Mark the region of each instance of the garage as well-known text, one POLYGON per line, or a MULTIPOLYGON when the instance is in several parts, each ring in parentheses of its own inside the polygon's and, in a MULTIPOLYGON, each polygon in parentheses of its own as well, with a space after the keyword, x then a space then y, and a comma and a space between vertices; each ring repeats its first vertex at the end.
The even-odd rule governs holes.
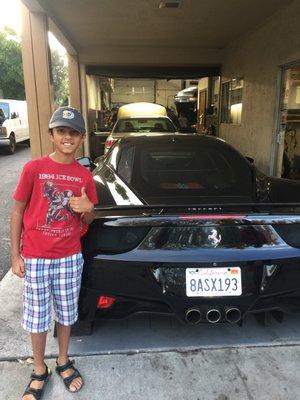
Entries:
MULTIPOLYGON (((299 128, 293 116, 293 127, 280 125, 283 74, 291 67, 298 69, 300 56, 297 44, 300 36, 298 27, 299 3, 294 1, 267 0, 262 5, 260 1, 228 2, 216 1, 213 5, 208 1, 201 2, 180 0, 164 1, 129 1, 126 9, 119 11, 117 1, 103 2, 72 2, 72 10, 68 2, 24 0, 23 16, 24 62, 26 91, 29 104, 29 117, 31 121, 32 151, 34 156, 47 153, 46 125, 52 110, 51 85, 47 47, 47 30, 53 32, 67 50, 69 62, 70 94, 70 104, 80 108, 89 122, 89 132, 95 132, 92 115, 101 110, 100 93, 106 79, 176 79, 198 81, 197 119, 206 129, 211 125, 212 109, 211 105, 212 93, 218 103, 217 126, 218 135, 233 145, 245 155, 254 158, 257 166, 264 172, 281 177, 285 131, 299 128), (220 75, 220 82, 215 82, 220 75)), ((293 78, 292 84, 297 93, 298 81, 293 78)), ((87 155, 91 151, 87 142, 84 150, 87 155)), ((292 110, 298 110, 299 104, 294 102, 292 110)), ((290 162, 294 163, 294 157, 291 153, 290 147, 290 162)))
MULTIPOLYGON (((298 0, 235 1, 207 0, 100 0, 23 0, 23 56, 26 93, 31 131, 31 155, 35 158, 53 151, 48 140, 48 122, 54 108, 48 34, 50 30, 67 49, 71 105, 81 110, 88 125, 88 137, 79 153, 96 159, 117 111, 133 102, 154 103, 185 123, 189 135, 155 135, 155 125, 144 148, 137 137, 126 137, 117 142, 104 160, 105 164, 96 168, 94 179, 107 195, 101 196, 103 208, 96 208, 97 217, 83 240, 85 265, 79 310, 84 322, 71 340, 71 353, 77 356, 80 370, 85 365, 85 387, 81 398, 102 396, 106 399, 150 399, 189 398, 223 400, 297 398, 298 388, 297 371, 299 347, 299 316, 288 315, 281 325, 283 312, 294 312, 299 306, 300 247, 299 242, 299 204, 292 201, 300 187, 298 182, 278 180, 280 176, 298 178, 300 150, 297 139, 299 124, 300 4, 298 0), (176 201, 168 207, 166 199, 171 197, 170 192, 176 193, 176 201), (288 211, 281 205, 286 199, 288 211)), ((21 281, 8 273, 1 288, 0 303, 5 311, 2 340, 5 381, 16 376, 15 370, 32 368, 27 358, 30 352, 24 332, 19 333, 20 301, 6 302, 12 293, 21 292, 21 281)), ((50 335, 47 351, 49 365, 54 369, 57 340, 50 335)), ((23 378, 3 387, 6 393, 17 388, 21 394, 23 378)), ((53 398, 61 397, 61 387, 54 384, 50 389, 53 398)))
POLYGON ((111 146, 112 142, 105 142, 117 119, 119 108, 127 104, 143 102, 159 104, 166 108, 168 116, 174 124, 176 131, 195 133, 210 133, 217 136, 218 128, 219 94, 220 83, 219 68, 213 67, 208 70, 196 66, 195 71, 185 68, 176 70, 176 75, 165 68, 154 69, 144 68, 139 70, 133 69, 122 69, 119 73, 121 77, 117 76, 115 69, 110 69, 108 77, 100 74, 106 73, 101 69, 87 66, 87 87, 90 94, 93 90, 95 94, 90 101, 89 106, 88 125, 94 128, 90 135, 90 157, 95 159, 111 146), (206 77, 207 73, 213 76, 206 77), (204 78, 198 78, 203 74, 204 78), (198 76, 193 78, 194 74, 198 76))

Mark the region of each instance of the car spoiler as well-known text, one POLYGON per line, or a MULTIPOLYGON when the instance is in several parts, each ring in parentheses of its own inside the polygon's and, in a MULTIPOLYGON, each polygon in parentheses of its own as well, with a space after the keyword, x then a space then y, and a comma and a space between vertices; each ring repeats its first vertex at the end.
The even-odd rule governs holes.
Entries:
POLYGON ((276 210, 277 214, 281 208, 285 212, 290 212, 294 214, 300 213, 300 203, 277 203, 252 203, 217 203, 182 205, 168 205, 162 204, 148 205, 129 205, 107 206, 103 207, 99 205, 95 205, 95 211, 100 212, 115 212, 120 213, 120 211, 132 211, 143 212, 144 210, 150 212, 155 212, 159 214, 163 212, 179 210, 183 210, 186 212, 198 212, 196 213, 218 212, 242 210, 253 212, 267 212, 269 213, 276 210))
POLYGON ((105 220, 105 225, 122 226, 137 226, 172 225, 207 224, 209 221, 213 223, 223 222, 232 223, 234 220, 240 224, 251 224, 255 225, 272 224, 291 224, 300 223, 300 203, 230 203, 226 204, 220 204, 184 205, 134 205, 103 207, 95 207, 96 218, 100 218, 105 220))

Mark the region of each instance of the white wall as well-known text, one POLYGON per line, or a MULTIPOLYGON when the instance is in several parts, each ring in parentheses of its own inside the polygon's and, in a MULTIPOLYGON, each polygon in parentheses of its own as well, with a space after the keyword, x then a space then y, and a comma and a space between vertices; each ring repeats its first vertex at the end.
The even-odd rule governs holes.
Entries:
POLYGON ((146 79, 114 79, 114 90, 111 96, 112 103, 119 103, 144 102, 153 102, 155 97, 154 90, 154 80, 146 79))
POLYGON ((127 103, 144 101, 147 102, 156 102, 156 103, 175 108, 173 99, 176 93, 181 90, 181 80, 171 80, 169 81, 165 80, 143 79, 114 79, 114 90, 111 97, 112 103, 127 103))
POLYGON ((220 124, 220 136, 233 145, 246 155, 254 157, 256 165, 264 172, 269 173, 272 148, 274 142, 277 84, 280 65, 300 60, 300 1, 296 0, 268 19, 266 23, 237 41, 227 48, 222 70, 222 79, 235 78, 244 78, 243 108, 241 125, 220 124))
POLYGON ((181 80, 169 80, 171 81, 163 80, 157 80, 156 83, 156 103, 161 104, 167 107, 167 106, 171 108, 176 109, 174 101, 174 97, 181 89, 181 80))

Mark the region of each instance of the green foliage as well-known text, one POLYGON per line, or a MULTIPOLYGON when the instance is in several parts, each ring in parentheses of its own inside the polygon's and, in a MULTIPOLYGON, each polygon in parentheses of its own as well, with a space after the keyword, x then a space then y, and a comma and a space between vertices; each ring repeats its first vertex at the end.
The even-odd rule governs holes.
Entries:
MULTIPOLYGON (((12 28, 5 27, 0 33, 0 94, 2 91, 3 98, 25 100, 25 94, 23 74, 22 61, 21 46, 20 39, 12 28)), ((58 52, 57 50, 51 50, 51 62, 54 93, 54 99, 57 105, 68 105, 68 78, 67 67, 62 56, 58 52)))
POLYGON ((54 49, 55 50, 51 50, 51 56, 52 74, 54 93, 54 99, 56 104, 60 106, 68 105, 68 97, 69 93, 68 76, 67 67, 64 61, 64 58, 60 55, 58 51, 54 49))
POLYGON ((2 91, 3 97, 10 99, 25 99, 25 94, 23 77, 22 60, 20 39, 12 28, 4 28, 4 30, 0 32, 0 91, 2 91))

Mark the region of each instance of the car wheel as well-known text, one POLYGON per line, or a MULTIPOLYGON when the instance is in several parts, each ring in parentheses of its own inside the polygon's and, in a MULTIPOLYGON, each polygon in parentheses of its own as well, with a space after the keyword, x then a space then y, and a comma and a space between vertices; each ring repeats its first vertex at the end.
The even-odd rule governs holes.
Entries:
POLYGON ((10 134, 9 139, 10 143, 7 147, 6 150, 6 154, 10 155, 14 154, 16 146, 16 143, 15 138, 13 134, 10 134))

